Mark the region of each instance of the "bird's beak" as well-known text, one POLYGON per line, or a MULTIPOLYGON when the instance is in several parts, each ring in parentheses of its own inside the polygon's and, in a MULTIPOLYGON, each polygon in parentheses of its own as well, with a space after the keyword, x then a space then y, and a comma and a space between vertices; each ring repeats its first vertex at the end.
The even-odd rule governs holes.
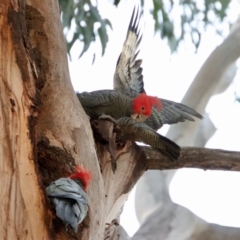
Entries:
POLYGON ((139 122, 144 122, 147 118, 145 115, 141 114, 139 114, 135 113, 131 115, 131 118, 139 122))

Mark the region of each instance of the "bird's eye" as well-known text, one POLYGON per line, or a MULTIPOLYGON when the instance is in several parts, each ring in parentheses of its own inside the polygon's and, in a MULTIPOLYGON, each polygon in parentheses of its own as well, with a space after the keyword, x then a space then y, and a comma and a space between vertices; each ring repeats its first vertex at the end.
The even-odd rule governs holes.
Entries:
POLYGON ((141 110, 145 110, 145 108, 146 107, 142 106, 141 110))

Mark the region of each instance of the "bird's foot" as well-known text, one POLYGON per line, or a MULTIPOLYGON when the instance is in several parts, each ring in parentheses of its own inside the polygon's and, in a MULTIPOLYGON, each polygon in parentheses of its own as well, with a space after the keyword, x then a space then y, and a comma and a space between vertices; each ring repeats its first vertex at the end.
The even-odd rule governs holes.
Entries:
POLYGON ((101 117, 100 115, 98 119, 101 120, 106 120, 110 121, 114 123, 114 125, 117 125, 117 120, 110 116, 111 115, 102 114, 101 117))
POLYGON ((107 138, 109 143, 108 149, 111 159, 111 165, 113 173, 115 174, 116 168, 117 170, 116 155, 116 133, 114 129, 116 129, 118 128, 118 124, 117 120, 113 118, 109 115, 102 114, 98 119, 101 120, 105 120, 114 123, 109 126, 107 134, 107 138))

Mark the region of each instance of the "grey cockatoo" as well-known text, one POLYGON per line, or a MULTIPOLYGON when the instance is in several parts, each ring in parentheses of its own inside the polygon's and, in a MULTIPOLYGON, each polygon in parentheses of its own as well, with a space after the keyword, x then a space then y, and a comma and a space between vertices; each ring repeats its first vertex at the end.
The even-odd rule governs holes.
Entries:
POLYGON ((80 224, 87 215, 88 207, 88 201, 86 192, 85 192, 91 179, 91 173, 80 166, 76 166, 75 173, 68 178, 61 178, 51 183, 46 189, 47 194, 55 206, 56 214, 62 221, 71 225, 76 233, 78 229, 78 224, 80 224))
MULTIPOLYGON (((140 18, 139 11, 135 14, 135 10, 134 8, 128 29, 127 35, 123 47, 122 51, 118 59, 113 81, 114 89, 117 91, 133 97, 137 96, 141 93, 145 93, 144 86, 141 64, 143 60, 136 60, 139 52, 137 50, 142 38, 139 32, 139 22, 140 18)), ((168 100, 158 98, 161 103, 162 107, 158 109, 154 107, 151 115, 145 122, 147 125, 156 130, 162 127, 163 124, 172 124, 180 122, 184 122, 185 120, 194 121, 191 115, 201 119, 203 118, 199 113, 192 109, 180 103, 178 103, 168 100)))
MULTIPOLYGON (((148 117, 151 116, 152 110, 152 106, 155 105, 159 110, 162 106, 161 103, 156 97, 148 96, 143 93, 134 98, 113 90, 99 90, 97 91, 89 92, 77 93, 77 96, 83 107, 85 111, 90 117, 93 120, 98 119, 103 116, 105 117, 101 119, 110 119, 106 116, 110 116, 113 121, 119 126, 125 136, 126 139, 137 141, 141 141, 154 147, 161 151, 165 154, 169 156, 173 161, 177 160, 180 154, 180 147, 176 144, 162 136, 158 134, 145 124, 137 123, 143 121, 148 117)), ((116 169, 116 161, 113 151, 110 152, 112 159, 112 167, 114 173, 116 169)))
POLYGON ((89 115, 91 119, 97 119, 104 115, 110 116, 114 119, 118 119, 126 116, 139 121, 143 121, 152 114, 152 106, 156 106, 157 108, 161 108, 161 104, 156 97, 148 96, 145 94, 141 94, 133 98, 122 93, 112 90, 100 90, 96 91, 90 92, 77 93, 77 96, 85 111, 89 115))

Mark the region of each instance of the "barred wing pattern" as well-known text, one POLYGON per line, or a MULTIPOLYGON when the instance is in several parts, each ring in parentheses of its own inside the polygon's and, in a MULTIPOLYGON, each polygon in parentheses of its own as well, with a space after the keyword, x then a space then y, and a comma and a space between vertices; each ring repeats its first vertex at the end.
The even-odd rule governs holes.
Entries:
POLYGON ((127 117, 123 117, 118 120, 118 125, 120 128, 125 138, 129 140, 142 142, 151 146, 170 158, 171 160, 175 161, 179 158, 181 149, 177 144, 165 137, 159 134, 150 127, 143 123, 135 121, 132 119, 127 117))
POLYGON ((163 126, 163 124, 174 124, 180 122, 184 122, 185 120, 192 121, 196 121, 190 116, 198 117, 196 118, 202 119, 203 117, 198 112, 191 108, 183 104, 174 102, 169 100, 161 99, 159 98, 162 104, 162 108, 160 111, 155 107, 153 107, 153 111, 151 115, 145 122, 147 125, 156 130, 157 130, 163 126))
POLYGON ((82 187, 73 180, 69 178, 60 178, 49 185, 46 190, 48 196, 55 205, 56 215, 63 221, 71 225, 76 233, 78 229, 78 224, 80 224, 86 216, 88 209, 88 203, 87 196, 86 192, 82 188, 82 187))
POLYGON ((145 93, 142 72, 142 68, 141 66, 142 60, 138 59, 137 61, 136 59, 139 53, 137 50, 143 36, 140 36, 139 23, 141 16, 139 13, 139 10, 137 10, 135 15, 135 8, 134 8, 128 29, 127 35, 123 47, 122 51, 118 59, 116 68, 114 76, 114 90, 122 92, 130 96, 135 93, 145 93))
MULTIPOLYGON (((136 52, 142 38, 139 34, 139 21, 141 17, 138 10, 135 15, 135 8, 134 8, 128 29, 127 35, 126 39, 124 43, 122 52, 119 57, 116 68, 114 78, 114 90, 118 91, 130 96, 136 96, 141 93, 145 93, 144 86, 142 71, 143 70, 140 66, 143 60, 136 60, 137 56, 140 51, 136 52)), ((196 118, 202 119, 203 117, 198 113, 194 110, 180 103, 177 103, 172 101, 159 98, 162 103, 162 108, 159 110, 153 107, 153 114, 144 122, 149 126, 156 130, 162 127, 163 124, 174 124, 180 122, 184 122, 185 120, 192 121, 196 121, 191 116, 198 117, 196 118)))

